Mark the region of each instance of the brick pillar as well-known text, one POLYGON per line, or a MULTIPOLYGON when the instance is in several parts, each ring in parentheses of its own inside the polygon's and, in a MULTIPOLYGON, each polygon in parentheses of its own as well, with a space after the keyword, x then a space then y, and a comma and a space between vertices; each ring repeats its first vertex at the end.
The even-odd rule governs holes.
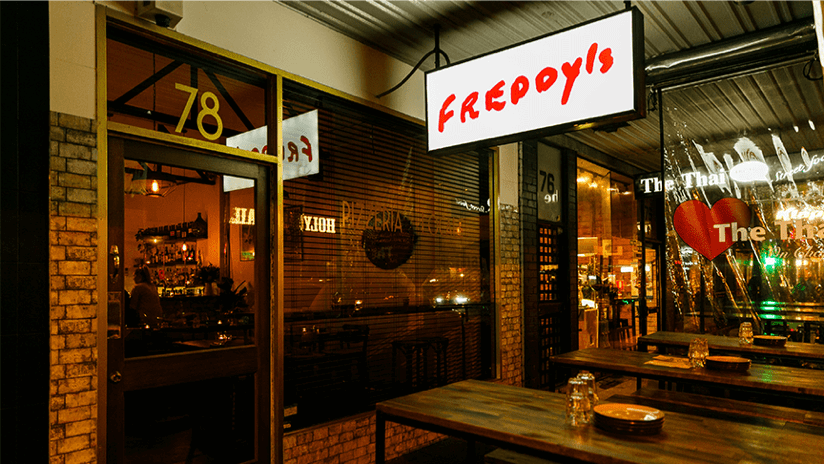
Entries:
POLYGON ((96 123, 92 120, 64 114, 51 113, 50 142, 50 347, 50 462, 54 464, 97 463, 96 449, 97 433, 97 361, 98 357, 97 336, 97 175, 96 123))
POLYGON ((518 386, 523 386, 523 353, 522 330, 521 292, 520 241, 520 218, 517 207, 509 205, 501 205, 500 216, 501 238, 500 242, 501 248, 500 252, 501 262, 499 266, 501 276, 500 281, 501 288, 496 297, 500 311, 501 365, 502 363, 501 383, 518 386))

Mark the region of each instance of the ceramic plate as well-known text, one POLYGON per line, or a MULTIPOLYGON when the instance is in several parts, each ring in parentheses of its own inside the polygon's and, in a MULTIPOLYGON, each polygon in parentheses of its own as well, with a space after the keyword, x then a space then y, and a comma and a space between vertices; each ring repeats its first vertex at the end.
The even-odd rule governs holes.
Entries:
POLYGON ((605 403, 597 405, 593 409, 594 413, 605 417, 609 419, 613 419, 621 421, 634 422, 650 422, 663 420, 664 416, 663 412, 657 409, 640 405, 616 403, 605 403))

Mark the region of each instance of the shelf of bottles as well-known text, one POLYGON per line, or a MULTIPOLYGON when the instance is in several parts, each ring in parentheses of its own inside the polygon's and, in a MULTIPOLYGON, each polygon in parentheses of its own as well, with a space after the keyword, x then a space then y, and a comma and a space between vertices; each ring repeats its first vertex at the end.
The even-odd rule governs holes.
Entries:
POLYGON ((540 225, 539 230, 538 239, 539 243, 538 252, 539 278, 539 301, 553 301, 559 299, 557 278, 559 258, 559 244, 558 240, 559 232, 559 228, 547 225, 540 225))
POLYGON ((197 218, 193 221, 148 228, 137 230, 136 239, 145 241, 151 240, 155 243, 159 242, 192 240, 208 238, 207 233, 207 222, 202 218, 201 213, 198 213, 197 218))
POLYGON ((203 262, 202 253, 198 246, 199 242, 208 238, 206 223, 199 212, 196 220, 190 222, 140 229, 136 235, 138 243, 138 250, 141 254, 143 264, 152 270, 154 280, 163 296, 186 295, 197 295, 202 293, 202 287, 196 288, 196 275, 203 262))

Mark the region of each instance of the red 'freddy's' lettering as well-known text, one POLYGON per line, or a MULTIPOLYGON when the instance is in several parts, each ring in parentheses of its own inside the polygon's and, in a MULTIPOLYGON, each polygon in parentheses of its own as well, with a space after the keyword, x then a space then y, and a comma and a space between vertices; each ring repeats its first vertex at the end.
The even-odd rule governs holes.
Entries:
POLYGON ((465 122, 465 115, 468 113, 471 119, 476 119, 479 115, 479 111, 474 109, 474 105, 477 101, 479 96, 479 92, 472 92, 464 101, 461 106, 461 111, 460 118, 462 123, 465 122))
POLYGON ((499 97, 503 95, 503 91, 500 89, 505 85, 505 81, 501 80, 491 89, 485 93, 486 109, 488 112, 493 110, 500 111, 505 107, 506 102, 495 101, 494 99, 499 97))
MULTIPOLYGON (((607 48, 598 53, 598 43, 592 43, 587 52, 585 68, 588 74, 593 74, 596 55, 601 64, 600 73, 604 74, 612 68, 614 61, 611 48, 607 48)), ((566 79, 561 99, 561 105, 566 105, 569 101, 572 89, 576 80, 580 75, 583 59, 579 56, 573 63, 566 62, 562 64, 561 70, 566 79)), ((504 95, 503 87, 507 84, 501 80, 485 93, 485 108, 487 112, 496 111, 502 111, 506 105, 506 101, 497 100, 504 95)), ((545 67, 535 76, 535 89, 539 93, 549 90, 558 79, 558 70, 552 67, 545 67)), ((476 110, 475 106, 479 98, 479 92, 475 91, 470 93, 462 103, 460 111, 460 122, 465 124, 467 114, 471 120, 477 119, 480 115, 480 111, 476 110)), ((514 106, 529 93, 529 79, 522 75, 514 79, 510 89, 510 101, 514 106)), ((440 110, 438 128, 439 132, 444 132, 445 123, 454 116, 454 111, 447 109, 456 99, 456 94, 451 94, 444 101, 440 110)))
POLYGON ((521 98, 526 94, 529 88, 529 80, 524 76, 520 76, 516 78, 511 87, 511 101, 513 105, 516 105, 521 98))
POLYGON ((582 62, 582 60, 579 56, 572 65, 565 63, 562 64, 562 71, 567 79, 562 96, 561 103, 563 106, 567 103, 575 80, 580 73, 580 69, 582 62))
POLYGON ((591 74, 593 70, 594 61, 598 46, 598 43, 593 43, 590 47, 588 51, 587 56, 586 69, 587 73, 591 74))
POLYGON ((299 159, 299 155, 298 151, 297 146, 294 142, 288 142, 287 147, 289 152, 289 156, 287 160, 287 161, 291 162, 292 161, 298 161, 299 159))
POLYGON ((539 93, 543 92, 547 90, 556 82, 558 74, 557 70, 551 67, 547 67, 540 71, 536 77, 536 89, 539 93))
POLYGON ((444 130, 444 125, 446 121, 454 115, 454 111, 445 111, 448 107, 456 98, 455 94, 451 94, 444 102, 441 108, 439 115, 439 124, 438 129, 441 134, 444 130))
POLYGON ((600 71, 602 74, 607 72, 611 68, 613 64, 613 58, 611 54, 611 48, 607 48, 600 53, 599 59, 602 64, 600 71))
POLYGON ((311 144, 309 140, 306 136, 301 136, 300 138, 301 142, 303 142, 305 146, 305 148, 301 149, 301 151, 307 158, 309 162, 311 162, 313 157, 312 155, 312 151, 311 144))

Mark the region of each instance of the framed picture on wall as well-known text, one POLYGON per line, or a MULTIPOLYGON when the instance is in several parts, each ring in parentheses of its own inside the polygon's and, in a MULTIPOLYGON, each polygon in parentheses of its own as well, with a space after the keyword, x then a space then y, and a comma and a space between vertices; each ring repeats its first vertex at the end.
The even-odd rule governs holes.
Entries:
POLYGON ((289 260, 302 260, 303 256, 303 249, 302 232, 300 228, 300 224, 302 213, 302 206, 291 206, 289 207, 284 207, 284 234, 283 238, 284 244, 284 259, 289 260))
POLYGON ((255 257, 255 244, 256 234, 254 225, 244 224, 240 226, 241 240, 240 261, 252 261, 255 257))

